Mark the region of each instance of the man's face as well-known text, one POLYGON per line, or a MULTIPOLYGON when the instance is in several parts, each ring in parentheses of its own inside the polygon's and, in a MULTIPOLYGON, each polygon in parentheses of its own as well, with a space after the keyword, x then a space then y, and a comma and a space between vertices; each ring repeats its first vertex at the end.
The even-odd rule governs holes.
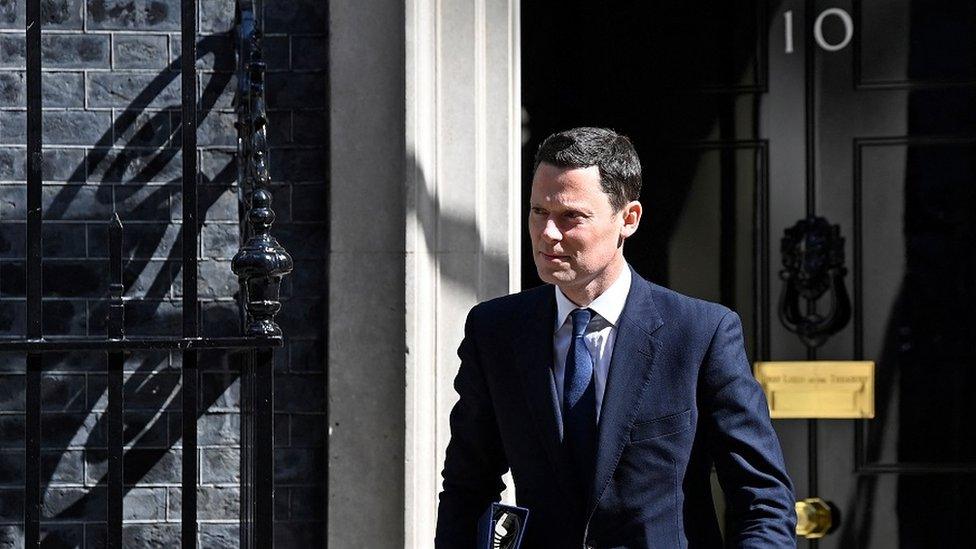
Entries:
POLYGON ((623 240, 635 231, 640 218, 640 204, 634 200, 619 211, 614 211, 608 196, 601 188, 598 166, 582 168, 560 168, 541 162, 534 175, 530 200, 529 229, 535 263, 541 280, 559 286, 569 297, 586 293, 585 289, 596 287, 598 294, 611 284, 624 264, 622 249, 623 240))

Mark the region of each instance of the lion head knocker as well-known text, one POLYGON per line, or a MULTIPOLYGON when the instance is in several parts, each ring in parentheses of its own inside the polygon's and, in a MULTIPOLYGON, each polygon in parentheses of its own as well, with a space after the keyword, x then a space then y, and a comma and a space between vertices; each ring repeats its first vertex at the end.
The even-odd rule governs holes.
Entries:
POLYGON ((851 316, 851 305, 844 281, 847 270, 844 265, 844 239, 840 234, 840 225, 831 225, 825 218, 812 216, 785 230, 781 243, 783 269, 779 274, 784 283, 779 302, 779 318, 786 328, 800 337, 804 344, 811 348, 820 346, 831 336, 845 327, 851 316), (801 300, 807 304, 817 302, 826 292, 830 293, 830 307, 826 314, 802 312, 808 307, 801 307, 801 300))

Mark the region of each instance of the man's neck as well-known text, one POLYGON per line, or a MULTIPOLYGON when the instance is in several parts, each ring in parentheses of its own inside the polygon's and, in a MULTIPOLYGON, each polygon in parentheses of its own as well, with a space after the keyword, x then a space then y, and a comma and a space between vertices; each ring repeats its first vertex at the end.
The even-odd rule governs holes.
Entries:
POLYGON ((579 307, 585 307, 591 303, 613 285, 613 284, 620 276, 623 270, 629 267, 624 259, 621 255, 613 262, 599 275, 581 287, 564 287, 560 286, 560 289, 567 298, 579 307))

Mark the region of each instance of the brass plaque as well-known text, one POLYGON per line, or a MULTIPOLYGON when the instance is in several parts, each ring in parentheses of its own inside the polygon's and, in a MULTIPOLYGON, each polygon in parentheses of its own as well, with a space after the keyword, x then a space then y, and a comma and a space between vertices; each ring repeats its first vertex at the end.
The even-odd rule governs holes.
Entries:
POLYGON ((823 418, 828 419, 873 418, 875 414, 874 398, 875 376, 875 363, 871 361, 778 361, 774 362, 756 362, 755 375, 767 396, 771 418, 823 418))

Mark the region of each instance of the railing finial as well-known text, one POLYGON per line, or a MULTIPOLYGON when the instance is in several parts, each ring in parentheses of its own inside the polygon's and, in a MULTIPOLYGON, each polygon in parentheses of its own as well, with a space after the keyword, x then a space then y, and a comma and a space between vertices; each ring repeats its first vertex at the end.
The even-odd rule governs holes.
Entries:
POLYGON ((276 216, 271 208, 272 198, 268 165, 268 147, 266 137, 267 120, 264 96, 264 80, 265 66, 262 61, 260 31, 254 23, 253 14, 242 13, 238 42, 242 50, 238 52, 238 77, 241 81, 238 90, 237 104, 239 141, 239 160, 243 165, 240 171, 242 190, 246 195, 248 228, 245 232, 245 242, 232 261, 233 272, 239 277, 246 316, 245 335, 269 337, 281 335, 281 331, 274 318, 280 309, 280 287, 282 277, 292 271, 293 259, 269 232, 276 216))

